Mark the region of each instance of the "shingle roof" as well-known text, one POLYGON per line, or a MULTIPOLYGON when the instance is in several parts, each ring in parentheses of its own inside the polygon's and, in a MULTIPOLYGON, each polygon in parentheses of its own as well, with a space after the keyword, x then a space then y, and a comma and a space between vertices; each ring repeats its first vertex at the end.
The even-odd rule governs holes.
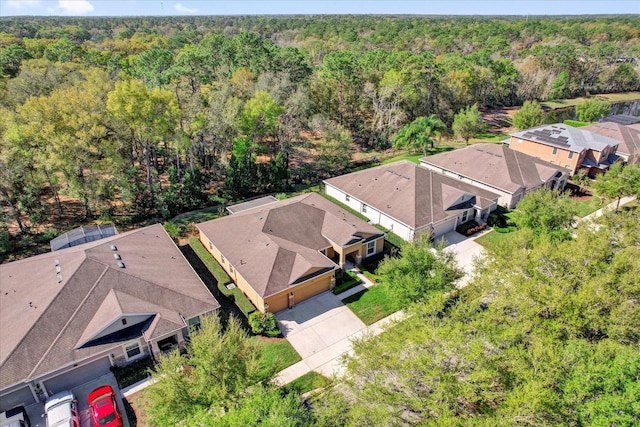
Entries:
POLYGON ((592 132, 614 139, 620 143, 616 152, 618 154, 623 154, 629 156, 640 153, 640 129, 636 129, 630 126, 625 125, 612 121, 606 121, 583 127, 582 129, 592 132))
POLYGON ((611 122, 618 123, 624 125, 628 125, 640 123, 640 118, 635 116, 622 114, 617 114, 619 115, 614 115, 605 117, 601 122, 611 122))
MULTIPOLYGON (((219 305, 161 226, 155 225, 86 244, 0 265, 0 381, 0 389, 20 381, 46 373, 114 347, 113 343, 80 348, 76 347, 120 313, 136 313, 143 305, 160 307, 162 318, 191 317, 216 309, 219 305), (119 269, 111 245, 115 245, 125 267, 119 269), (60 266, 62 281, 58 282, 55 265, 60 266)), ((158 331, 146 330, 152 335, 157 335, 158 331)))
POLYGON ((414 229, 418 229, 456 214, 456 204, 463 195, 473 199, 473 203, 483 208, 491 205, 499 196, 493 193, 431 171, 408 161, 400 161, 325 180, 326 184, 333 186, 414 229))
POLYGON ((282 291, 302 280, 318 272, 336 268, 335 264, 319 251, 331 246, 332 242, 342 247, 355 238, 361 240, 370 235, 383 235, 378 229, 354 216, 316 193, 312 193, 243 211, 229 216, 198 224, 199 229, 214 245, 261 297, 266 297, 282 291))
POLYGON ((467 147, 422 158, 421 162, 451 171, 472 179, 506 191, 513 194, 523 188, 534 188, 554 177, 558 172, 567 173, 566 169, 526 154, 511 149, 507 146, 502 144, 477 144, 467 147))
POLYGON ((576 128, 560 123, 545 125, 512 134, 513 137, 534 141, 541 144, 564 149, 570 151, 579 153, 586 149, 591 149, 601 151, 608 146, 617 146, 618 142, 616 140, 591 132, 583 130, 583 128, 576 128))

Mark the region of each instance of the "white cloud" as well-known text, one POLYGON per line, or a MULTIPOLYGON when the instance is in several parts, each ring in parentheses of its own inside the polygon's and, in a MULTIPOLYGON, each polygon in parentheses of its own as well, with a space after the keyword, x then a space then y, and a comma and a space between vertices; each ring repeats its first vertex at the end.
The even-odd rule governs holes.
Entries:
POLYGON ((37 6, 41 3, 40 2, 39 0, 8 0, 7 2, 7 6, 13 8, 17 9, 28 8, 32 8, 37 6))
POLYGON ((82 15, 93 11, 94 7, 89 1, 85 0, 58 0, 58 7, 64 11, 64 13, 71 15, 82 15))
POLYGON ((181 3, 177 3, 174 7, 178 12, 194 14, 198 12, 198 9, 196 8, 189 8, 185 6, 181 3))

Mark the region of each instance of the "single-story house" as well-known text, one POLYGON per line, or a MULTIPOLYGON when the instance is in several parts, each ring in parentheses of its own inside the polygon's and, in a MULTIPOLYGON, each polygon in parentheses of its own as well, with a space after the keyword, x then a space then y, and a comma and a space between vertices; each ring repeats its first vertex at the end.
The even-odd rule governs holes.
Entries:
POLYGON ((105 374, 115 365, 124 365, 149 354, 157 356, 163 351, 182 345, 192 327, 198 327, 201 316, 214 312, 220 306, 160 224, 154 225, 91 242, 9 263, 0 266, 0 412, 19 405, 29 405, 45 399, 51 394, 72 388, 105 374))
POLYGON ((545 125, 515 133, 511 135, 509 145, 511 149, 533 156, 568 169, 572 175, 581 170, 590 175, 604 171, 612 164, 620 159, 615 153, 619 144, 617 140, 580 128, 576 128, 560 123, 545 125))
POLYGON ((525 194, 543 187, 563 190, 569 176, 568 170, 564 168, 521 152, 516 151, 503 144, 478 144, 455 150, 425 157, 420 160, 422 166, 434 171, 500 195, 498 203, 511 209, 515 207, 525 194))
POLYGON ((636 129, 630 126, 619 123, 620 120, 615 121, 611 120, 607 120, 581 128, 613 139, 619 142, 616 154, 626 162, 634 164, 640 163, 640 129, 636 129))
POLYGON ((348 259, 356 263, 383 251, 384 233, 316 193, 311 193, 272 203, 256 203, 256 207, 237 210, 232 215, 197 224, 203 244, 234 281, 235 285, 245 294, 261 312, 277 312, 334 287, 336 271, 344 267, 348 259))
POLYGON ((375 223, 381 225, 407 241, 411 241, 423 233, 429 233, 434 239, 456 229, 458 225, 473 219, 481 223, 486 221, 490 212, 496 208, 499 195, 495 193, 433 171, 408 161, 400 161, 324 180, 325 190, 328 195, 358 211, 375 223))

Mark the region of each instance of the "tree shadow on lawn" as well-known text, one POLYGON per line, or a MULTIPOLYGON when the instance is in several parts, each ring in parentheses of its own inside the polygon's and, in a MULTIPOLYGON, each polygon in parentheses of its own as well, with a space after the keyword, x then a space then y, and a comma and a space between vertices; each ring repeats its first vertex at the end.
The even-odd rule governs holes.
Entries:
POLYGON ((239 320, 241 324, 247 331, 252 331, 247 318, 244 314, 231 299, 221 293, 217 286, 217 282, 211 273, 201 260, 193 250, 189 244, 178 247, 191 265, 205 285, 220 304, 222 312, 224 315, 223 320, 229 317, 227 316, 233 315, 239 320))

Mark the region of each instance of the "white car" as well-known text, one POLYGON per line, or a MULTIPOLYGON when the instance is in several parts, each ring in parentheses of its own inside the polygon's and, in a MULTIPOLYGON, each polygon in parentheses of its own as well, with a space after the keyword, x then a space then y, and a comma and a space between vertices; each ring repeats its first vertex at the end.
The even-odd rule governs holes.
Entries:
POLYGON ((65 391, 56 394, 50 397, 45 404, 45 414, 42 416, 46 417, 46 423, 47 427, 79 427, 78 411, 77 402, 72 392, 70 391, 65 391))

